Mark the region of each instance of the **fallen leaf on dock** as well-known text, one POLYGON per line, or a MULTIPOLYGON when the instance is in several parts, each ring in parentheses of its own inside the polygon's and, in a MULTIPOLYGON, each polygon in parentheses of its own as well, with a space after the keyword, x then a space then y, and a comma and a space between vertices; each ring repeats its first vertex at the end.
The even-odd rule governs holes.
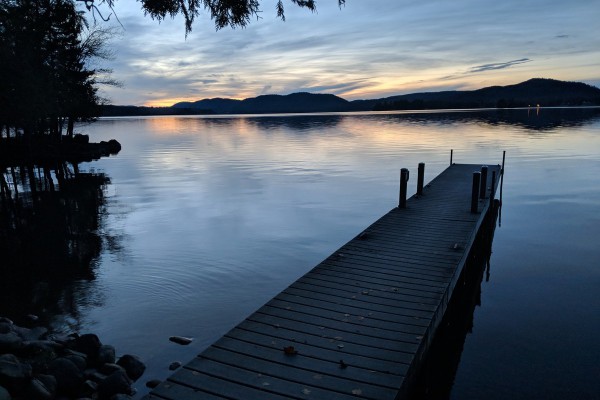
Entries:
POLYGON ((287 355, 295 355, 299 352, 292 346, 287 346, 283 348, 284 353, 287 355))

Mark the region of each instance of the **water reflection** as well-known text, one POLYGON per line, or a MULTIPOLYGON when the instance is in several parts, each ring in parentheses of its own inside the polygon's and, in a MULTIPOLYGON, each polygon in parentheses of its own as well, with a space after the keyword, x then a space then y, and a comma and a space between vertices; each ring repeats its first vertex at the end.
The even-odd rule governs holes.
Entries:
MULTIPOLYGON (((492 126, 508 125, 518 127, 530 131, 542 131, 547 132, 559 127, 564 128, 571 128, 584 126, 600 119, 600 107, 590 107, 588 108, 545 108, 539 109, 535 108, 513 109, 473 110, 462 110, 427 112, 403 112, 395 114, 389 114, 385 117, 392 121, 419 124, 429 124, 433 123, 444 124, 480 123, 492 126)), ((371 114, 369 118, 381 118, 381 116, 371 114)))
POLYGON ((0 271, 0 315, 6 315, 18 321, 25 315, 32 313, 45 318, 44 322, 49 323, 58 318, 71 329, 78 329, 81 306, 92 302, 101 305, 100 297, 88 293, 83 282, 94 281, 96 273, 96 263, 102 248, 102 240, 98 232, 102 229, 102 215, 105 204, 104 192, 109 180, 105 174, 80 172, 77 164, 58 162, 53 165, 36 166, 32 165, 3 167, 0 171, 0 252, 2 264, 0 271))
POLYGON ((474 325, 474 315, 476 307, 481 305, 481 285, 484 275, 487 282, 490 278, 490 260, 492 252, 492 244, 501 203, 497 199, 493 208, 486 217, 483 223, 482 228, 475 241, 462 274, 459 280, 447 310, 434 338, 422 368, 416 379, 410 398, 417 400, 428 400, 449 399, 451 394, 467 335, 471 333, 474 325))
POLYGON ((150 129, 158 134, 191 132, 199 129, 218 130, 232 128, 239 132, 259 130, 264 133, 280 130, 290 133, 305 132, 309 133, 335 128, 347 119, 395 123, 403 123, 416 125, 449 124, 485 124, 491 126, 509 125, 532 131, 550 131, 556 128, 567 128, 584 126, 600 119, 600 107, 576 108, 556 108, 495 109, 406 111, 334 114, 293 114, 269 115, 200 116, 157 117, 149 119, 150 129))

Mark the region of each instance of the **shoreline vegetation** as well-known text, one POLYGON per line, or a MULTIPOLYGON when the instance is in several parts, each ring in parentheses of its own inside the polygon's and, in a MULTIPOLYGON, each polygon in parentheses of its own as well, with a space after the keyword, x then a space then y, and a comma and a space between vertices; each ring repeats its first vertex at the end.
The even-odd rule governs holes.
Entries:
POLYGON ((580 82, 568 82, 550 79, 536 78, 514 85, 489 87, 468 91, 449 91, 414 93, 377 99, 349 101, 332 94, 296 93, 285 95, 266 95, 240 100, 225 98, 204 99, 193 102, 180 102, 168 107, 160 107, 103 105, 100 112, 102 116, 131 116, 253 114, 296 113, 414 110, 467 109, 494 108, 501 109, 526 107, 567 107, 600 106, 600 89, 580 82))
POLYGON ((88 161, 96 160, 102 157, 118 154, 121 149, 121 145, 117 140, 113 139, 96 143, 89 142, 89 135, 75 134, 73 137, 63 136, 58 140, 50 136, 44 135, 26 138, 17 136, 0 139, 0 167, 25 164, 44 165, 48 163, 61 162, 69 162, 75 164, 88 161))

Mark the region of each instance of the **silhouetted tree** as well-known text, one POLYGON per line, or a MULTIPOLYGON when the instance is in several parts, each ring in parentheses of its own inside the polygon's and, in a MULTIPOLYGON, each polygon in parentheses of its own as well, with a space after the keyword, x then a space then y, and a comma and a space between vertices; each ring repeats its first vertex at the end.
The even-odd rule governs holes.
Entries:
POLYGON ((88 29, 84 13, 77 11, 75 2, 68 0, 10 0, 0 3, 0 125, 9 137, 11 130, 15 136, 22 133, 26 136, 48 134, 60 139, 66 124, 67 134, 72 136, 74 122, 78 120, 91 121, 99 114, 100 99, 97 94, 98 78, 103 71, 88 68, 86 64, 91 58, 105 56, 106 32, 96 28, 88 29))
MULTIPOLYGON (((201 14, 203 9, 215 23, 216 30, 229 26, 233 28, 247 26, 252 17, 259 17, 261 3, 257 0, 141 0, 143 11, 154 19, 162 20, 169 16, 183 15, 185 19, 186 34, 191 31, 195 17, 201 14)), ((110 15, 104 16, 98 6, 106 5, 112 10, 116 0, 75 0, 85 4, 88 10, 98 14, 103 19, 109 19, 110 15)), ((290 0, 293 4, 316 12, 316 0, 290 0)), ((278 17, 285 21, 284 5, 282 0, 277 0, 276 11, 278 17)), ((340 7, 345 4, 345 0, 337 0, 340 7)))

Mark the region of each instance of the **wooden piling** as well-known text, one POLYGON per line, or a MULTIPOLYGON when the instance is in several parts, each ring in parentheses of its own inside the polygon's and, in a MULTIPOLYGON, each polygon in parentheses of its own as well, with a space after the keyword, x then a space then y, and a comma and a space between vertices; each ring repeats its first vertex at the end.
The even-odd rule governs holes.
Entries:
POLYGON ((406 208, 407 188, 407 183, 409 179, 409 170, 405 168, 401 168, 400 179, 400 187, 399 204, 399 208, 406 208))
POLYGON ((481 173, 480 171, 477 171, 473 172, 472 184, 471 203, 471 213, 477 213, 478 211, 478 206, 479 194, 481 178, 481 173))
POLYGON ((479 197, 482 199, 486 198, 487 186, 488 165, 485 165, 481 167, 481 176, 479 197))
POLYGON ((496 171, 494 168, 492 171, 491 188, 490 197, 490 201, 494 200, 495 194, 495 189, 496 175, 496 171))
POLYGON ((417 193, 418 197, 423 195, 424 175, 425 167, 425 163, 419 163, 418 166, 417 188, 417 193))

